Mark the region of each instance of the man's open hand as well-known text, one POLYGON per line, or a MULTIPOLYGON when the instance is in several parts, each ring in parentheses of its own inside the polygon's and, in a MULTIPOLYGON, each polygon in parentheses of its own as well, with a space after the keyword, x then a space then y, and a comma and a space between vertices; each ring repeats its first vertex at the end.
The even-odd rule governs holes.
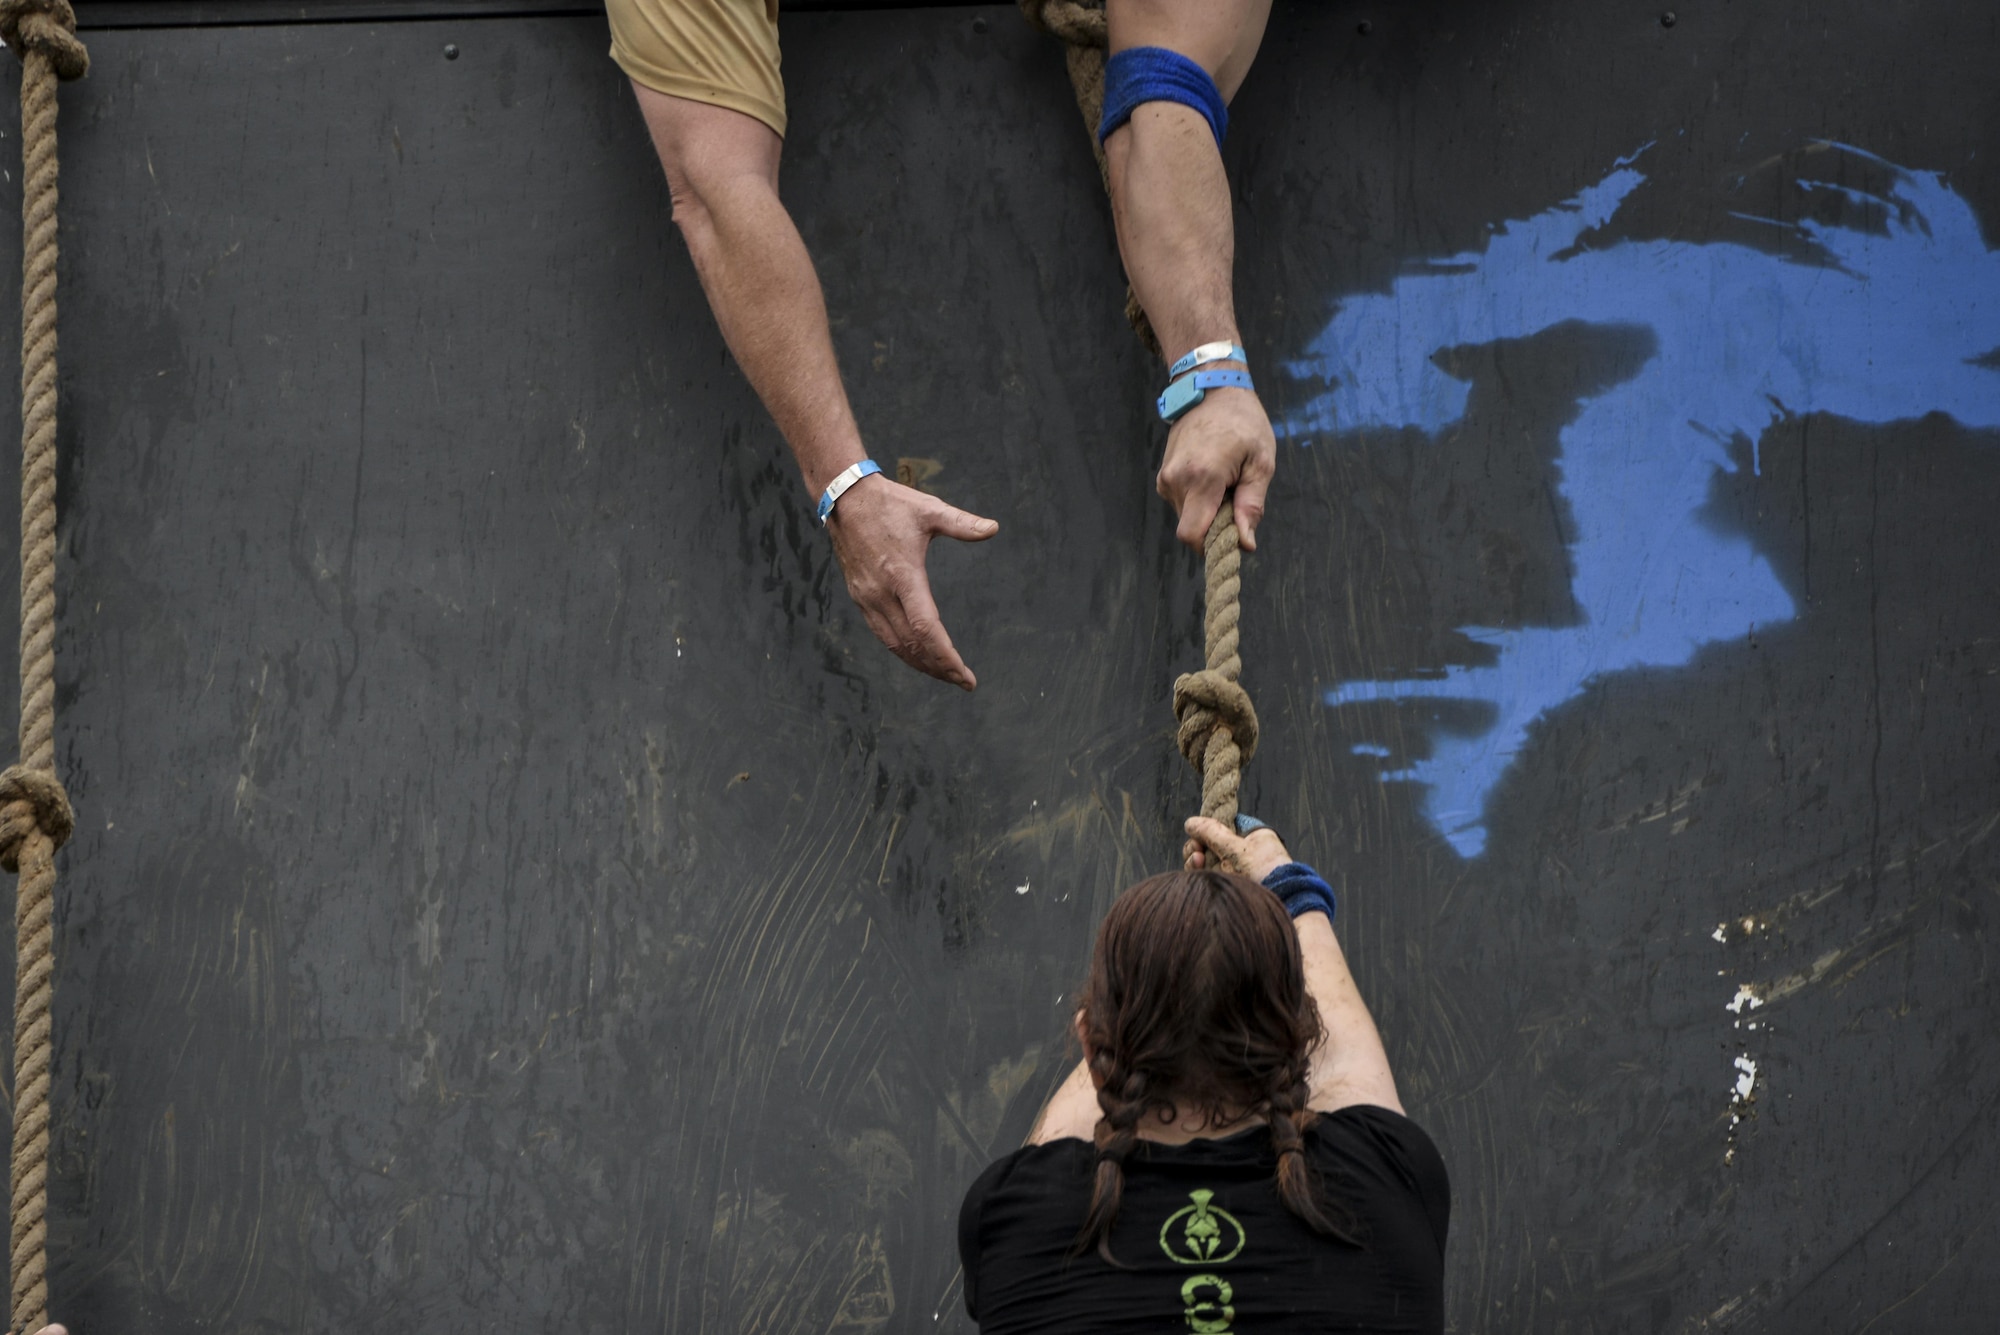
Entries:
POLYGON ((977 679, 956 651, 941 621, 929 587, 925 562, 928 546, 936 535, 970 542, 986 540, 999 531, 997 521, 969 514, 925 493, 876 474, 855 484, 842 496, 827 525, 851 595, 875 635, 907 664, 926 674, 972 691, 977 679))
POLYGON ((1234 388, 1213 389, 1173 425, 1157 480, 1157 492, 1175 506, 1179 516, 1177 538, 1198 551, 1230 487, 1235 487, 1234 515, 1244 550, 1255 550, 1255 529, 1263 514, 1267 490, 1275 469, 1275 436, 1263 407, 1253 392, 1234 388))

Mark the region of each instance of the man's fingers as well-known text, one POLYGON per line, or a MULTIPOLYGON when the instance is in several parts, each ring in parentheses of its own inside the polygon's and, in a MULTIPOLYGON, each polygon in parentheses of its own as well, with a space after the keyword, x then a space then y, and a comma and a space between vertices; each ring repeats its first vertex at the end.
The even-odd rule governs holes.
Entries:
POLYGON ((1224 499, 1224 489, 1203 487, 1190 491, 1183 500, 1177 532, 1178 540, 1200 552, 1209 528, 1224 499))
POLYGON ((885 479, 878 484, 852 490, 834 515, 834 545, 852 596, 876 637, 911 668, 972 691, 977 679, 958 654, 940 620, 931 592, 924 564, 928 546, 938 534, 964 541, 980 541, 999 531, 997 522, 954 508, 919 491, 885 479))
MULTIPOLYGON (((850 589, 850 595, 860 610, 869 629, 884 646, 894 649, 901 639, 899 629, 876 603, 879 601, 895 607, 893 598, 884 597, 874 600, 865 600, 850 589)), ((896 611, 900 614, 900 607, 896 607, 896 611)))
POLYGON ((1235 488, 1234 518, 1244 547, 1253 550, 1276 460, 1276 443, 1269 420, 1254 394, 1226 389, 1203 401, 1172 428, 1157 479, 1157 489, 1179 512, 1177 535, 1182 542, 1198 550, 1230 488, 1235 488))
POLYGON ((984 541, 999 532, 999 524, 994 520, 974 515, 958 508, 946 505, 942 507, 932 522, 933 531, 940 535, 968 542, 984 541))
POLYGON ((901 643, 891 646, 900 658, 922 672, 970 691, 976 688, 976 677, 957 652, 942 623, 922 571, 896 590, 903 620, 901 643))
POLYGON ((1252 551, 1256 550, 1255 531, 1263 515, 1269 484, 1269 475, 1238 481, 1234 495, 1234 517, 1239 533, 1239 541, 1244 550, 1252 551))

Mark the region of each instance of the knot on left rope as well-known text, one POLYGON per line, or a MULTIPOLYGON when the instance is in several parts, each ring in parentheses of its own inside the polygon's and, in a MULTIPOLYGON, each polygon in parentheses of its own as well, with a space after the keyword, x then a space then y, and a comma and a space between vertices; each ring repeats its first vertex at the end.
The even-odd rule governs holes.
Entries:
POLYGON ((17 874, 10 1214, 10 1330, 31 1332, 48 1324, 47 1205, 50 1131, 51 1012, 55 977, 55 851, 71 835, 75 817, 55 770, 55 693, 57 412, 58 142, 58 83, 84 75, 90 60, 75 31, 71 0, 0 0, 0 35, 21 60, 20 111, 23 276, 21 357, 22 415, 19 763, 0 771, 0 865, 17 874))
POLYGON ((70 0, 0 0, 0 38, 21 58, 32 50, 46 55, 58 76, 66 81, 84 76, 90 66, 87 50, 75 34, 76 20, 70 0))
POLYGON ((74 829, 74 812, 62 783, 52 772, 15 765, 0 772, 0 868, 18 873, 20 856, 30 831, 39 831, 57 850, 67 841, 74 829))
POLYGON ((1238 765, 1253 759, 1259 737, 1259 723, 1251 699, 1240 683, 1211 668, 1180 675, 1174 683, 1173 704, 1179 724, 1178 748, 1197 773, 1204 773, 1210 744, 1218 728, 1226 728, 1239 752, 1238 765))
POLYGON ((1108 42, 1104 0, 1019 0, 1020 8, 1034 26, 1061 38, 1072 46, 1107 48, 1108 42))

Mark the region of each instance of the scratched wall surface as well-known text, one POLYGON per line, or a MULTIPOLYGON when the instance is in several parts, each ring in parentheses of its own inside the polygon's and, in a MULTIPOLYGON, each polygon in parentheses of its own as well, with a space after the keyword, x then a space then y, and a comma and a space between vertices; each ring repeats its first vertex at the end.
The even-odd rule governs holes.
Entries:
MULTIPOLYGON (((82 822, 64 858, 53 1198, 54 1310, 77 1331, 963 1331, 951 1227, 964 1185, 1019 1138, 1069 1060, 1064 1021, 1094 922, 1118 887, 1166 864, 1195 783, 1171 748, 1167 683, 1197 657, 1197 574, 1151 491, 1155 374, 1122 326, 1116 249, 1056 53, 1006 6, 786 17, 793 118, 784 188, 822 271, 843 366, 874 453, 1004 527, 991 545, 932 554, 940 605, 983 686, 969 698, 900 669, 860 626, 778 439, 714 333, 636 115, 593 17, 98 32, 91 79, 64 92, 62 761, 82 822)), ((1455 1331, 1970 1331, 2000 1302, 2000 992, 1992 937, 2000 925, 2000 543, 2000 231, 2000 20, 1977 3, 1684 5, 1670 29, 1648 7, 1510 3, 1282 6, 1231 123, 1244 332, 1283 439, 1271 517, 1247 581, 1247 674, 1268 724, 1248 798, 1341 886, 1343 934, 1412 1108, 1454 1171, 1450 1320, 1455 1331)))

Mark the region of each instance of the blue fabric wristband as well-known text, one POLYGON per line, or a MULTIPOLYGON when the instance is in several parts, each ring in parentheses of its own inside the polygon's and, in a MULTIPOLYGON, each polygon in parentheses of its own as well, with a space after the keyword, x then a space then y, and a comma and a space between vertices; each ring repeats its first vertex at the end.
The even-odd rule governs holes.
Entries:
POLYGON ((1326 881, 1309 865, 1292 861, 1273 869, 1263 880, 1263 884, 1279 896, 1291 917, 1295 919, 1307 913, 1324 911, 1330 923, 1335 920, 1337 905, 1333 891, 1326 881))
POLYGON ((1161 47, 1134 47, 1112 54, 1105 63, 1103 110, 1098 132, 1100 144, 1129 120, 1136 106, 1153 101, 1171 101, 1190 107, 1204 116, 1220 149, 1228 125, 1228 109, 1214 80, 1200 64, 1177 52, 1161 47))

